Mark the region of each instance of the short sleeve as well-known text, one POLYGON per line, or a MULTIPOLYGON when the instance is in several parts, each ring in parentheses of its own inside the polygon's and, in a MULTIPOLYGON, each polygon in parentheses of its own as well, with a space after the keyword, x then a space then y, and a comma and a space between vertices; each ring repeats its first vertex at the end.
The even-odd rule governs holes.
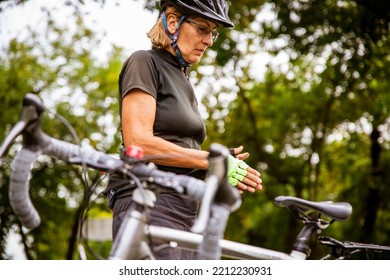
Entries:
POLYGON ((159 86, 158 72, 155 61, 152 55, 147 51, 137 51, 132 54, 124 63, 119 77, 119 86, 120 94, 123 99, 126 94, 131 90, 137 88, 142 90, 156 98, 159 86))

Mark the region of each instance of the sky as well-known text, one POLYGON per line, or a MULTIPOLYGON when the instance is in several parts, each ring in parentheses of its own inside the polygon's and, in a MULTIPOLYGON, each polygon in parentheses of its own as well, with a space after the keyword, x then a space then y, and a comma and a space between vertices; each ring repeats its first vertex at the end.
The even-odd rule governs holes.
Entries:
MULTIPOLYGON (((89 27, 98 32, 105 32, 101 53, 104 56, 112 42, 130 52, 140 49, 150 49, 150 42, 146 34, 155 22, 158 14, 144 10, 142 0, 111 0, 107 1, 103 8, 98 4, 91 0, 85 0, 86 5, 82 6, 81 10, 88 13, 85 19, 89 27), (122 4, 119 6, 115 5, 118 1, 122 4)), ((39 0, 29 0, 26 4, 17 6, 11 9, 7 9, 0 14, 0 49, 8 44, 9 40, 15 37, 25 39, 28 34, 27 25, 34 30, 43 30, 45 23, 43 19, 46 14, 42 11, 42 7, 46 7, 51 10, 55 19, 59 24, 70 26, 69 17, 72 9, 63 5, 65 1, 39 0)))
MULTIPOLYGON (((129 53, 139 49, 150 49, 150 42, 146 35, 156 20, 157 14, 145 10, 142 5, 143 1, 126 0, 122 0, 120 7, 114 4, 119 1, 107 0, 103 9, 97 4, 90 0, 84 0, 88 4, 81 8, 84 11, 88 11, 89 15, 85 18, 89 27, 99 32, 105 32, 103 43, 99 52, 102 60, 107 60, 106 56, 112 43, 122 47, 129 53)), ((49 8, 54 7, 62 7, 62 9, 53 9, 54 18, 61 24, 69 24, 68 17, 71 11, 70 9, 64 9, 63 1, 43 0, 29 0, 26 4, 17 6, 11 9, 7 9, 0 14, 0 50, 7 46, 10 40, 16 37, 22 40, 28 36, 27 27, 38 31, 43 29, 45 23, 43 19, 45 15, 41 8, 44 6, 49 8)), ((24 259, 25 257, 18 244, 20 240, 19 236, 15 234, 9 234, 7 252, 13 259, 24 259)))
MULTIPOLYGON (((98 57, 107 62, 107 55, 111 48, 112 43, 125 49, 125 53, 130 54, 136 50, 143 49, 150 49, 150 42, 146 35, 155 22, 158 16, 157 11, 154 12, 146 11, 143 7, 144 0, 107 0, 103 8, 92 0, 83 0, 87 4, 81 7, 83 13, 89 12, 88 16, 83 18, 87 21, 87 26, 101 33, 105 32, 104 39, 100 47, 98 57), (122 4, 119 6, 115 5, 118 1, 122 4)), ((46 7, 51 10, 57 22, 68 27, 72 24, 69 22, 70 14, 73 10, 65 7, 63 3, 70 0, 28 0, 26 4, 17 6, 11 9, 7 9, 0 14, 0 56, 2 47, 7 45, 10 39, 16 36, 20 39, 25 39, 29 33, 26 27, 29 26, 35 31, 43 30, 45 26, 45 14, 41 11, 42 7, 46 7)), ((252 67, 251 74, 252 78, 259 80, 263 79, 267 64, 271 61, 284 64, 287 57, 271 58, 268 53, 259 51, 256 55, 248 58, 252 63, 252 67)), ((274 16, 267 7, 257 15, 264 21, 274 21, 274 16)))

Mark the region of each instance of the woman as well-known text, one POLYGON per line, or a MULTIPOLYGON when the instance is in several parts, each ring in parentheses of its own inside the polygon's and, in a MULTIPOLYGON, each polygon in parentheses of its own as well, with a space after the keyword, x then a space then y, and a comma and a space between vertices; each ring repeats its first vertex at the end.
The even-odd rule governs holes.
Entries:
MULTIPOLYGON (((161 16, 148 35, 153 45, 153 50, 135 52, 124 63, 119 79, 121 126, 124 147, 135 145, 143 148, 145 155, 170 155, 153 160, 159 169, 182 174, 186 174, 199 178, 204 178, 208 165, 208 152, 202 151, 200 147, 206 136, 204 124, 198 110, 198 105, 193 88, 189 81, 187 74, 188 67, 199 62, 207 48, 211 46, 218 35, 217 27, 234 27, 227 14, 228 8, 225 0, 182 1, 162 0, 160 4, 161 8, 161 16)), ((156 205, 151 214, 151 224, 187 230, 191 228, 197 213, 197 203, 185 197, 171 193, 157 194, 156 205)), ((241 162, 248 157, 249 153, 242 153, 243 146, 231 150, 237 159, 231 158, 229 166, 233 171, 229 179, 231 183, 241 190, 254 191, 262 188, 261 184, 260 173, 241 162), (245 170, 242 175, 238 175, 240 168, 245 170)), ((130 194, 117 197, 113 206, 113 239, 115 237, 126 211, 132 203, 130 194)), ((166 249, 156 252, 156 259, 192 259, 196 257, 193 253, 175 249, 166 249)), ((112 175, 107 191, 120 189, 128 183, 112 175)))

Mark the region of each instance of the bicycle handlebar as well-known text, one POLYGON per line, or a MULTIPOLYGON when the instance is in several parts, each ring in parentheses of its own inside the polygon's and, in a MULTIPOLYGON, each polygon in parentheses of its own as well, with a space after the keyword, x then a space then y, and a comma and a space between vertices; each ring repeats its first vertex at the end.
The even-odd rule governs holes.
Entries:
POLYGON ((154 182, 163 187, 173 189, 178 192, 189 196, 201 202, 201 206, 198 217, 193 229, 197 232, 203 232, 208 225, 212 204, 222 205, 231 212, 239 208, 241 203, 241 197, 238 191, 229 185, 226 178, 227 163, 226 158, 229 153, 227 148, 218 144, 210 145, 209 164, 209 174, 205 181, 186 175, 178 175, 174 173, 162 171, 151 165, 147 165, 142 160, 132 164, 124 160, 115 158, 104 153, 90 148, 86 148, 50 137, 40 129, 41 116, 44 111, 42 100, 34 94, 26 94, 23 100, 23 106, 21 114, 21 119, 8 135, 0 148, 0 158, 19 134, 23 134, 23 146, 14 159, 11 166, 11 177, 9 191, 10 203, 15 213, 26 228, 32 229, 40 225, 40 217, 32 203, 29 194, 29 184, 31 176, 31 164, 42 154, 52 156, 68 163, 79 165, 84 164, 89 167, 97 170, 126 175, 133 174, 138 177, 142 177, 154 182))

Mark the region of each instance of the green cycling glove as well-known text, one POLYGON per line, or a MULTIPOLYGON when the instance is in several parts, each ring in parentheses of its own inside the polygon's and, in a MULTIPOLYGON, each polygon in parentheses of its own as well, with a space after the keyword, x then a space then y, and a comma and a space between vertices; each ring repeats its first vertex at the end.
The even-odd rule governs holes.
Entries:
POLYGON ((247 174, 247 168, 249 167, 245 162, 234 157, 230 155, 228 157, 228 167, 227 174, 228 180, 231 185, 235 187, 238 183, 238 181, 243 181, 243 180, 247 174))

